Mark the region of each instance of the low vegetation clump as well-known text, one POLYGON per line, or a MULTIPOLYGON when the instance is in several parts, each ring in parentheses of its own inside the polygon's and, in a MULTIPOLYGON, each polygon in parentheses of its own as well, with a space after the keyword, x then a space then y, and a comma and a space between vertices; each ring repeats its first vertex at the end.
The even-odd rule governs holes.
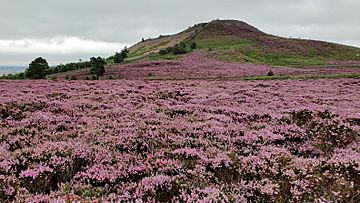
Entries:
POLYGON ((272 70, 270 70, 267 75, 268 76, 270 77, 275 75, 274 74, 272 71, 272 70))
POLYGON ((158 82, 133 80, 91 81, 2 81, 0 108, 0 202, 172 202, 359 202, 360 158, 360 132, 358 108, 360 104, 358 98, 360 81, 353 79, 325 79, 308 81, 297 80, 285 81, 175 81, 158 82))
POLYGON ((177 44, 171 47, 169 47, 165 49, 161 49, 159 52, 160 55, 172 54, 177 55, 184 54, 188 53, 187 47, 185 42, 181 42, 180 44, 177 44))

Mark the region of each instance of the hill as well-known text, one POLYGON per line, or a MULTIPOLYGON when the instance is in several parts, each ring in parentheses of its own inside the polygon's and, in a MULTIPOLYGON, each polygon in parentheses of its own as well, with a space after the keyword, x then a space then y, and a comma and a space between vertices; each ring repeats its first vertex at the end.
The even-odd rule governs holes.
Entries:
POLYGON ((1 75, 14 74, 19 73, 24 71, 26 68, 27 67, 19 66, 0 66, 0 77, 1 75))
MULTIPOLYGON (((103 79, 115 78, 138 79, 182 79, 201 78, 205 79, 222 78, 233 78, 253 76, 263 76, 271 69, 278 75, 282 76, 286 75, 295 76, 306 74, 336 74, 351 73, 360 74, 360 48, 320 41, 288 38, 270 35, 244 22, 232 20, 216 20, 208 23, 197 24, 175 35, 161 36, 157 38, 144 40, 129 48, 130 52, 125 64, 115 64, 107 66, 105 75, 103 79), (161 50, 172 48, 179 44, 184 44, 187 54, 175 54, 171 52, 160 54, 161 50), (197 44, 195 49, 190 48, 193 43, 197 44)), ((48 76, 56 79, 73 78, 80 79, 91 78, 89 69, 82 69, 48 76)))
POLYGON ((178 57, 170 54, 163 56, 158 55, 159 50, 171 46, 182 41, 188 43, 195 42, 197 45, 197 50, 208 52, 211 57, 219 60, 231 62, 256 63, 284 66, 309 66, 342 64, 345 60, 348 63, 358 63, 360 60, 360 49, 355 47, 320 41, 280 37, 265 33, 250 25, 242 21, 230 20, 217 20, 207 23, 198 24, 178 34, 147 40, 130 47, 130 60, 135 59, 175 59, 178 57))

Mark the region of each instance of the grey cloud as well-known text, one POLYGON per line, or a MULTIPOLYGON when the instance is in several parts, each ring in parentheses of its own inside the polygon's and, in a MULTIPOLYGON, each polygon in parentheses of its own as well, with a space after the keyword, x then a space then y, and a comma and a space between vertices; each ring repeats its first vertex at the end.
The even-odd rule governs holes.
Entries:
POLYGON ((143 37, 155 37, 161 34, 169 34, 178 32, 196 23, 209 21, 213 19, 236 19, 245 21, 268 33, 296 37, 320 39, 341 43, 350 43, 359 46, 360 42, 360 11, 360 1, 356 0, 255 0, 250 1, 240 0, 139 0, 63 0, 59 1, 49 0, 2 0, 0 4, 0 40, 17 40, 29 38, 40 39, 49 39, 57 37, 75 37, 86 40, 108 42, 121 43, 130 45, 138 41, 143 37))

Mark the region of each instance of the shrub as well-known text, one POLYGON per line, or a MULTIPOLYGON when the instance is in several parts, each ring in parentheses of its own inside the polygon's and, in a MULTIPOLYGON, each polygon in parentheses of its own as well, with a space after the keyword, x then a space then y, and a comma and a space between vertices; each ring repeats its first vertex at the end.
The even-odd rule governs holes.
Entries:
POLYGON ((181 44, 177 44, 172 47, 168 47, 165 49, 163 49, 159 50, 159 54, 161 55, 165 55, 171 53, 175 55, 183 54, 187 53, 186 46, 187 45, 183 42, 179 43, 181 44))
POLYGON ((272 70, 270 70, 267 75, 267 76, 271 76, 269 77, 274 76, 274 72, 273 74, 272 70))
POLYGON ((168 53, 173 53, 174 51, 174 47, 168 47, 164 50, 168 53))
POLYGON ((192 42, 191 45, 191 49, 193 50, 197 48, 197 46, 196 42, 192 42))
POLYGON ((167 53, 167 51, 163 49, 161 49, 160 51, 159 49, 159 54, 162 55, 166 55, 167 53))
POLYGON ((176 55, 183 54, 187 53, 186 48, 186 44, 183 42, 179 43, 181 44, 177 44, 174 46, 173 53, 176 55))
POLYGON ((70 80, 77 80, 77 77, 73 75, 70 77, 70 80))

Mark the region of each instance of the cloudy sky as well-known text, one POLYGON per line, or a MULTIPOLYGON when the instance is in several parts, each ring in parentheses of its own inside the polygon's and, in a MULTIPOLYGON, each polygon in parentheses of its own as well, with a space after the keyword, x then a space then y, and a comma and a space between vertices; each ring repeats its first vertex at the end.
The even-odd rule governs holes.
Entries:
POLYGON ((79 0, 0 0, 0 65, 26 65, 37 56, 44 56, 51 65, 73 61, 85 60, 92 56, 108 56, 117 51, 121 50, 125 45, 130 46, 142 38, 155 37, 161 34, 169 34, 176 33, 196 23, 209 21, 215 19, 235 19, 245 21, 268 33, 286 36, 317 39, 346 44, 360 47, 360 0, 230 0, 79 0))

